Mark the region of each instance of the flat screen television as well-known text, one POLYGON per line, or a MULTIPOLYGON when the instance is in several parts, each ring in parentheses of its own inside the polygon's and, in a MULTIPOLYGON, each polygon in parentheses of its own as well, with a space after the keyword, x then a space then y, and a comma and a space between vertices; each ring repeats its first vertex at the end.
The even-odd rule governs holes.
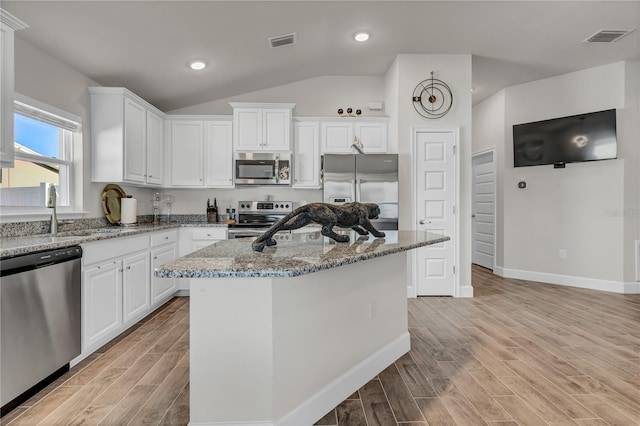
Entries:
POLYGON ((518 167, 553 164, 562 166, 567 163, 611 159, 617 159, 616 114, 615 109, 528 123, 513 125, 514 159, 514 167, 518 167))

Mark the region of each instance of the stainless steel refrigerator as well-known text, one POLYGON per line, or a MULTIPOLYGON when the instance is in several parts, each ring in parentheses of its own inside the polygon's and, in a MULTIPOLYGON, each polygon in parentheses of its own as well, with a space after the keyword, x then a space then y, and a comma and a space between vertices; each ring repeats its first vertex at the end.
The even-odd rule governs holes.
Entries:
POLYGON ((324 154, 323 159, 323 201, 327 203, 340 204, 355 201, 366 203, 375 203, 379 205, 381 212, 379 219, 372 221, 375 227, 380 230, 398 230, 398 154, 324 154))

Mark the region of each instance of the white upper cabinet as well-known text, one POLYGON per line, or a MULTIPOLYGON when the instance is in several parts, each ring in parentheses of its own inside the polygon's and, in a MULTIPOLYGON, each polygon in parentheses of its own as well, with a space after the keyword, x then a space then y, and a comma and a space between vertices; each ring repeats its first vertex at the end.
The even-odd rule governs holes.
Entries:
POLYGON ((0 168, 10 168, 14 166, 14 31, 27 28, 26 24, 0 8, 0 168))
POLYGON ((120 182, 143 186, 161 186, 163 182, 163 126, 164 114, 125 88, 90 87, 91 100, 92 156, 92 182, 120 182))
POLYGON ((351 147, 353 143, 353 124, 350 122, 321 122, 322 153, 355 153, 351 147))
POLYGON ((167 121, 167 141, 171 155, 167 162, 171 172, 170 187, 194 187, 227 188, 233 187, 233 156, 232 122, 229 117, 179 116, 172 116, 167 121))
POLYGON ((222 188, 227 187, 233 187, 233 147, 232 130, 233 126, 231 121, 221 121, 217 122, 205 122, 205 141, 204 145, 205 161, 205 186, 222 188))
POLYGON ((388 126, 386 120, 383 122, 355 122, 355 134, 363 144, 365 153, 388 153, 388 126))
POLYGON ((233 108, 233 144, 235 151, 291 151, 291 144, 292 110, 296 104, 264 104, 242 103, 229 103, 233 108))
POLYGON ((370 117, 365 118, 355 118, 351 119, 347 118, 332 120, 321 121, 321 149, 322 153, 354 153, 358 152, 352 146, 356 137, 361 141, 364 147, 364 153, 388 153, 388 119, 385 117, 370 117))
POLYGON ((164 122, 163 118, 147 110, 146 119, 146 171, 147 173, 146 180, 149 184, 162 185, 164 173, 164 166, 163 162, 164 158, 164 122))
POLYGON ((171 158, 171 186, 204 186, 204 123, 201 121, 194 121, 170 120, 171 158))
POLYGON ((320 188, 320 126, 318 121, 296 121, 294 124, 294 176, 293 189, 306 188, 320 188))
POLYGON ((146 183, 146 109, 140 104, 129 99, 124 98, 124 159, 125 163, 124 168, 124 180, 128 182, 146 183))

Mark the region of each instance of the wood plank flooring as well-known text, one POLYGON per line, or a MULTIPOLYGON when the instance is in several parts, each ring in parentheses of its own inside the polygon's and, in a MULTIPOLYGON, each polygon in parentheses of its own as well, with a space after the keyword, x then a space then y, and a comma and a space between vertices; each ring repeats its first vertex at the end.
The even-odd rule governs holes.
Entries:
MULTIPOLYGON (((501 425, 607 425, 640 426, 640 295, 622 295, 501 278, 482 268, 473 266, 474 299, 462 299, 433 297, 408 300, 412 350, 406 354, 318 421, 316 425, 501 425)), ((2 425, 187 425, 189 411, 188 360, 188 298, 175 298, 127 334, 90 357, 2 420, 2 425)))

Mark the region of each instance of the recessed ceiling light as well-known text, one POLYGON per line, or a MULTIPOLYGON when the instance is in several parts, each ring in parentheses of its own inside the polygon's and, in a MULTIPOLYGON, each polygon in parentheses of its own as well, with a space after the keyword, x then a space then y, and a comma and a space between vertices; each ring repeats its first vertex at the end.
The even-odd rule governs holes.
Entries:
POLYGON ((206 67, 206 63, 204 61, 200 60, 194 60, 189 63, 189 67, 194 70, 201 70, 205 68, 206 67))
POLYGON ((354 39, 359 42, 363 42, 367 41, 370 37, 370 34, 367 32, 363 31, 359 31, 354 35, 354 39))

